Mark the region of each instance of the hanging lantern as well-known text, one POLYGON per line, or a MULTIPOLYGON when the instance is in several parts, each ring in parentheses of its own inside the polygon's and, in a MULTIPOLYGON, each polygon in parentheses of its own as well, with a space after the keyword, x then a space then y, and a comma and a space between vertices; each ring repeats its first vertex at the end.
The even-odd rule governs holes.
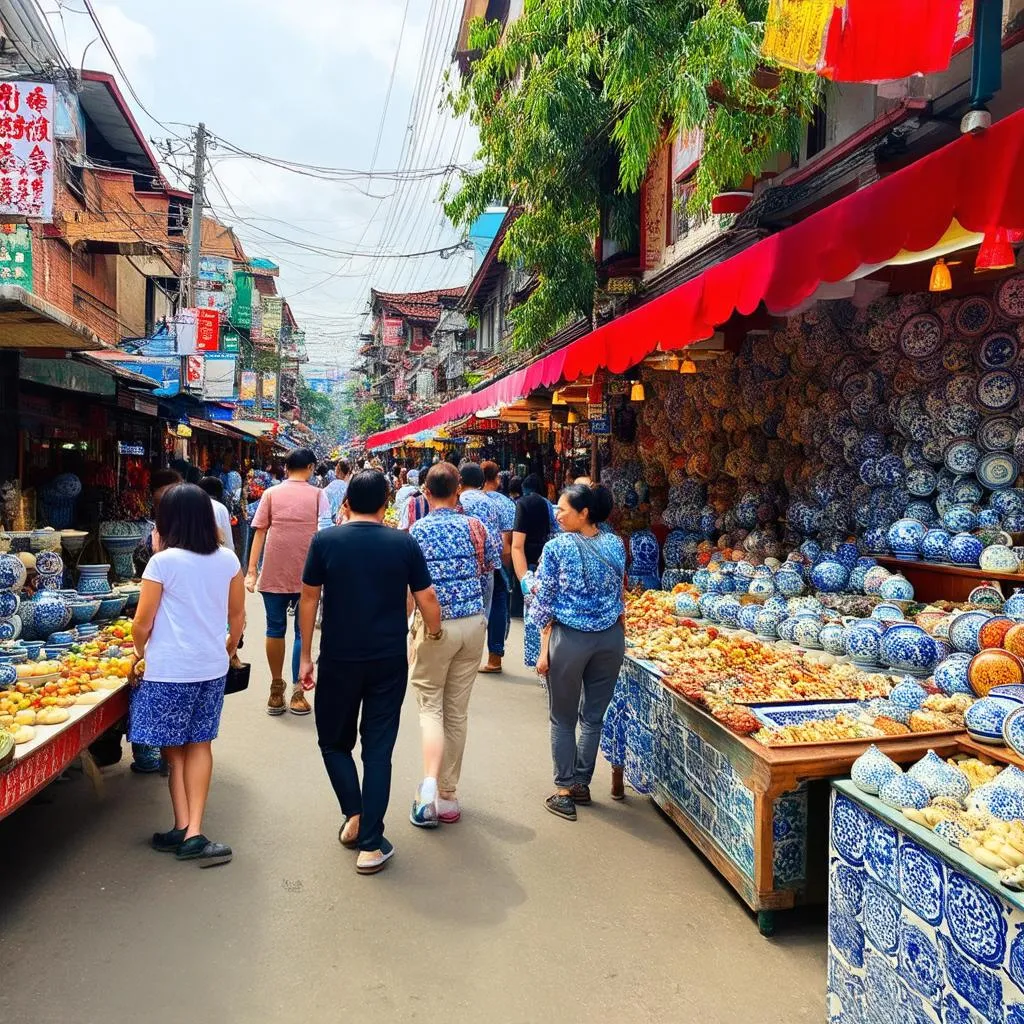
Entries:
POLYGON ((976 258, 975 267, 975 272, 1005 269, 1015 267, 1015 257, 1009 241, 1006 229, 1001 227, 997 227, 986 232, 976 258))
POLYGON ((578 416, 575 411, 570 409, 567 416, 567 424, 572 425, 578 423, 578 416))
POLYGON ((685 357, 681 363, 679 371, 682 374, 697 374, 697 367, 695 362, 689 357, 685 357))
POLYGON ((952 286, 951 274, 945 259, 939 258, 933 266, 931 271, 929 287, 929 291, 934 292, 938 292, 951 290, 952 286))
POLYGON ((635 380, 632 384, 630 394, 630 401, 635 402, 643 402, 645 399, 645 391, 643 383, 635 380))

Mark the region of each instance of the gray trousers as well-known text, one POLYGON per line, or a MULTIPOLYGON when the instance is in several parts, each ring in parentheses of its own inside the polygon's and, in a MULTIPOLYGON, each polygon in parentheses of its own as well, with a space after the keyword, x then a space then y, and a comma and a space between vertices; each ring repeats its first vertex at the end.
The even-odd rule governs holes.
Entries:
POLYGON ((481 577, 481 584, 483 603, 483 615, 485 619, 489 619, 493 600, 495 582, 494 571, 487 573, 486 577, 481 577))
POLYGON ((554 782, 557 787, 569 788, 576 784, 589 785, 593 777, 605 713, 611 700, 624 658, 625 645, 623 626, 617 622, 602 632, 582 632, 556 622, 553 627, 549 647, 548 693, 554 782), (577 741, 577 722, 579 726, 579 737, 577 741))

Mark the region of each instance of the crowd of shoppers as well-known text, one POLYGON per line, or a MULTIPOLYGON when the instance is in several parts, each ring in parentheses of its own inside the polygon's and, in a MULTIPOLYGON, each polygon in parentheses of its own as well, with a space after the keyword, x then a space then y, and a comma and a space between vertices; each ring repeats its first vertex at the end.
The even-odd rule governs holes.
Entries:
POLYGON ((231 860, 231 848, 205 838, 202 827, 229 658, 235 654, 244 624, 244 590, 261 593, 266 619, 266 656, 272 678, 267 713, 314 714, 319 748, 344 819, 337 835, 342 846, 357 850, 357 872, 378 873, 395 853, 384 824, 391 788, 391 761, 408 684, 416 692, 424 769, 411 804, 411 823, 432 829, 461 819, 459 787, 476 675, 502 673, 513 593, 525 603, 525 661, 547 680, 554 785, 546 808, 564 819, 575 820, 577 807, 588 804, 603 720, 624 657, 625 546, 606 524, 612 505, 610 492, 581 478, 563 490, 555 509, 538 476, 514 477, 494 463, 439 461, 389 476, 376 464, 318 464, 312 451, 299 448, 286 457, 281 481, 264 471, 250 471, 245 481, 230 467, 187 485, 176 472, 154 475, 155 530, 140 552, 143 586, 134 632, 140 671, 132 694, 129 736, 145 769, 169 768, 173 829, 153 835, 152 846, 206 866, 231 860), (290 611, 295 613, 290 696, 286 702, 286 631, 290 611), (245 576, 233 548, 232 518, 237 515, 243 541, 245 576), (312 661, 318 614, 323 615, 318 662, 312 661), (400 529, 383 525, 392 500, 400 529), (362 778, 352 755, 359 735, 362 778), (314 707, 306 696, 316 687, 314 707))

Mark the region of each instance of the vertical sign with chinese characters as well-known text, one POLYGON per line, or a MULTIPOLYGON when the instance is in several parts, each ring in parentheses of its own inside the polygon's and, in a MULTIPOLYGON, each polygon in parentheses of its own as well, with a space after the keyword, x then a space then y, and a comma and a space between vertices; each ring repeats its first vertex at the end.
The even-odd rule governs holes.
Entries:
POLYGON ((200 352, 216 352, 219 347, 220 325, 220 315, 215 309, 197 309, 196 314, 196 332, 195 351, 200 352))
POLYGON ((387 316, 383 318, 382 331, 382 342, 384 346, 391 347, 403 346, 404 342, 404 321, 399 317, 391 317, 387 316))
POLYGON ((230 320, 235 327, 244 328, 250 328, 253 324, 253 278, 251 274, 235 271, 234 276, 234 295, 230 313, 230 320))
POLYGON ((27 225, 0 225, 0 284, 16 284, 31 292, 33 285, 32 256, 32 242, 31 231, 27 225))
POLYGON ((45 220, 52 220, 54 188, 54 150, 52 121, 54 109, 54 88, 52 84, 39 84, 28 82, 2 82, 0 86, 0 214, 16 215, 45 220))
POLYGON ((661 261, 666 247, 670 194, 669 188, 670 150, 669 145, 662 145, 653 158, 646 177, 641 187, 641 266, 645 271, 657 267, 661 261))

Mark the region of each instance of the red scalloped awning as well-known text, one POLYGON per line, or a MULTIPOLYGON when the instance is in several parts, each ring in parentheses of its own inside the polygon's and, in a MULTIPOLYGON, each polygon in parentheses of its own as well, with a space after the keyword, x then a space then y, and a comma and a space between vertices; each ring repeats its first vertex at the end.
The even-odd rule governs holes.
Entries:
POLYGON ((902 251, 923 252, 935 246, 955 218, 967 231, 982 233, 996 227, 1024 230, 1024 111, 1019 111, 978 135, 965 136, 737 254, 660 297, 603 326, 584 337, 477 392, 467 394, 418 419, 369 437, 367 447, 379 447, 492 406, 517 401, 536 388, 574 379, 602 367, 621 374, 657 349, 677 349, 708 337, 735 313, 750 315, 763 302, 770 313, 783 313, 805 302, 822 284, 842 281, 861 267, 885 263, 902 251))

